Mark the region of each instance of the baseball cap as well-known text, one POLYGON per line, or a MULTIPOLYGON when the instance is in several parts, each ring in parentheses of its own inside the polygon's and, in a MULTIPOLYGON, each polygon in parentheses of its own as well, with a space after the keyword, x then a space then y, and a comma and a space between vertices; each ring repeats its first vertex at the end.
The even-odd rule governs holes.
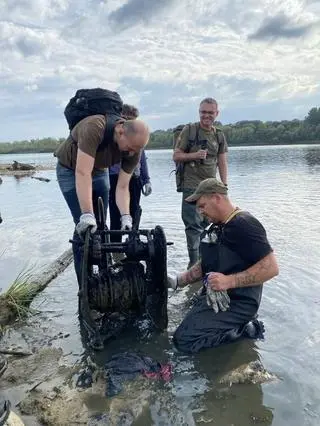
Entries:
POLYGON ((228 193, 228 189, 226 185, 214 178, 209 178, 200 182, 200 183, 193 194, 186 198, 185 201, 189 203, 194 203, 203 195, 207 195, 215 193, 218 193, 226 195, 228 193))

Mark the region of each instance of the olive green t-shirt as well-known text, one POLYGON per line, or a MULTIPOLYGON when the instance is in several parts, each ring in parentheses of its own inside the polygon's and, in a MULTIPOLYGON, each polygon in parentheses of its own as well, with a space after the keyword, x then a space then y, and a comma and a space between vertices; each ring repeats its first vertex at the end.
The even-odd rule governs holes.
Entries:
POLYGON ((191 144, 189 152, 196 152, 201 149, 201 142, 205 141, 204 145, 208 152, 206 159, 193 161, 184 162, 184 174, 183 189, 190 189, 194 190, 202 180, 209 178, 216 177, 218 156, 223 153, 227 152, 228 148, 226 140, 223 134, 218 140, 216 129, 206 130, 200 127, 200 123, 193 123, 185 126, 178 137, 175 147, 180 150, 186 152, 190 146, 189 139, 195 142, 191 144), (199 129, 198 138, 199 144, 197 144, 195 140, 196 130, 197 125, 199 129))
POLYGON ((120 151, 116 141, 109 141, 103 149, 98 150, 104 136, 106 121, 106 117, 102 115, 93 115, 83 119, 72 129, 71 134, 58 148, 55 153, 61 165, 75 170, 76 166, 77 153, 78 147, 85 153, 89 155, 95 159, 93 172, 105 169, 117 163, 121 163, 121 168, 127 173, 131 174, 139 162, 140 158, 140 153, 129 155, 120 151))

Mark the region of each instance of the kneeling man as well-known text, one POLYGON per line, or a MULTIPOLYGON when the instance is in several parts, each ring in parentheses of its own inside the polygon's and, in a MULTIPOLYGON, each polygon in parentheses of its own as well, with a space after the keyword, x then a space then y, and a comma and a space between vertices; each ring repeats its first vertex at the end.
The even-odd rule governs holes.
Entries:
POLYGON ((233 205, 227 194, 228 190, 226 186, 213 177, 201 182, 193 194, 185 200, 190 203, 196 203, 199 212, 208 218, 212 224, 205 231, 200 246, 201 259, 191 268, 173 277, 168 277, 169 285, 173 288, 182 287, 197 282, 202 279, 204 284, 202 291, 195 303, 174 334, 174 343, 179 350, 192 353, 233 341, 241 337, 249 337, 256 338, 262 336, 263 326, 261 322, 256 320, 261 299, 263 283, 278 275, 279 271, 275 256, 267 238, 266 231, 260 222, 248 212, 233 205))

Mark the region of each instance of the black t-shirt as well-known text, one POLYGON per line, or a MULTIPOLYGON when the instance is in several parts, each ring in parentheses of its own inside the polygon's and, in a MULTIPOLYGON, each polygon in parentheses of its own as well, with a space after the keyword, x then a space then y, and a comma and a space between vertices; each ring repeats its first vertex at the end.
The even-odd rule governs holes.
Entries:
MULTIPOLYGON (((218 226, 217 233, 219 243, 215 246, 218 248, 218 263, 220 268, 220 272, 230 274, 244 271, 255 264, 273 251, 268 241, 265 229, 259 221, 248 212, 241 211, 226 224, 218 226)), ((257 309, 260 303, 262 292, 262 285, 256 285, 245 287, 233 288, 228 291, 231 300, 237 301, 241 301, 241 305, 245 310, 244 303, 254 303, 257 309)), ((211 254, 214 255, 214 249, 211 254)))
POLYGON ((244 211, 240 211, 231 221, 224 225, 222 229, 221 242, 236 253, 247 263, 248 267, 253 265, 273 251, 267 238, 266 232, 263 226, 258 219, 257 219, 248 212, 244 211))

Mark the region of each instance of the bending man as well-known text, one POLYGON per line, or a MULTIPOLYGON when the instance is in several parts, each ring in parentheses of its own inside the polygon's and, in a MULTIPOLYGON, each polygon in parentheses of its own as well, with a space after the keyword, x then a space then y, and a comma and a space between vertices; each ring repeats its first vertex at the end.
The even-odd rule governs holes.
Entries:
POLYGON ((145 123, 139 120, 117 121, 107 139, 103 142, 107 120, 107 116, 99 115, 93 115, 83 119, 73 128, 70 136, 59 147, 55 154, 58 158, 57 171, 57 177, 60 188, 71 212, 76 228, 74 235, 75 244, 73 244, 74 262, 78 280, 80 284, 80 276, 81 254, 77 242, 90 226, 92 234, 97 228, 96 219, 98 198, 102 197, 106 211, 107 210, 109 194, 109 180, 108 167, 120 162, 121 166, 116 191, 116 202, 121 215, 121 229, 132 229, 132 219, 130 215, 130 203, 129 184, 133 171, 139 162, 141 149, 148 143, 149 131, 145 123))

